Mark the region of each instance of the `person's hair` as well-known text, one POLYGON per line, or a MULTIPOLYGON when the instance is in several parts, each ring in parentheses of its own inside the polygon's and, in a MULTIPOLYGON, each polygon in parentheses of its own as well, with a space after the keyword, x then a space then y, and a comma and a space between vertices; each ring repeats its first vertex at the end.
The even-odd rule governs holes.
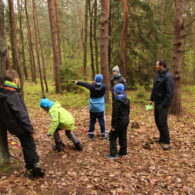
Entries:
POLYGON ((164 67, 165 69, 167 66, 167 64, 165 60, 158 60, 159 64, 160 65, 164 67))
POLYGON ((18 73, 13 69, 10 69, 6 70, 4 75, 5 79, 5 80, 13 82, 11 81, 14 81, 14 79, 18 79, 19 77, 18 73))

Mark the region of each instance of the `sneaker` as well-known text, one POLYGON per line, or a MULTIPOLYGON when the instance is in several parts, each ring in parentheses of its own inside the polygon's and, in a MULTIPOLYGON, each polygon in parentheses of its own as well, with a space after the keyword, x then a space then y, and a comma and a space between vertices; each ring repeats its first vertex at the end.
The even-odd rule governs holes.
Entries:
POLYGON ((27 169, 25 173, 25 176, 29 178, 35 178, 44 177, 45 173, 45 170, 41 168, 39 163, 37 163, 35 164, 33 169, 27 169))
POLYGON ((170 144, 165 144, 161 143, 161 146, 163 150, 169 150, 170 148, 170 144))
POLYGON ((103 135, 102 138, 103 141, 106 141, 107 140, 107 136, 105 135, 103 135))
POLYGON ((107 153, 106 158, 113 160, 111 159, 118 159, 120 157, 118 155, 112 156, 114 155, 108 154, 107 153))
POLYGON ((59 152, 64 151, 65 145, 63 142, 61 144, 57 145, 56 144, 53 148, 54 151, 58 151, 59 152))
POLYGON ((126 156, 127 156, 127 153, 120 153, 119 151, 118 155, 119 157, 126 156))
POLYGON ((94 137, 94 134, 88 134, 88 138, 91 139, 95 138, 94 137))
POLYGON ((79 151, 82 151, 83 149, 82 144, 81 146, 80 142, 79 142, 75 144, 75 149, 79 151))

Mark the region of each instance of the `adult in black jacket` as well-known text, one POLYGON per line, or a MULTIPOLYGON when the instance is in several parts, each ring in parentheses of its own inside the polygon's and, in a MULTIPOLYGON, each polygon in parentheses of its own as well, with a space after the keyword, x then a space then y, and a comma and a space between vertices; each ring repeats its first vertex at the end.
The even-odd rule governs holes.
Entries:
POLYGON ((170 139, 168 126, 167 121, 168 113, 172 100, 174 88, 174 82, 172 74, 169 70, 165 62, 161 60, 160 60, 156 62, 156 67, 157 73, 154 79, 154 82, 150 100, 154 102, 154 107, 155 105, 154 112, 155 122, 158 129, 160 133, 160 138, 156 140, 157 142, 161 143, 162 148, 166 150, 170 148, 170 139))
POLYGON ((34 130, 29 118, 28 112, 21 98, 18 87, 17 88, 18 80, 18 75, 15 70, 10 69, 5 72, 5 76, 6 82, 5 80, 4 84, 0 89, 0 122, 4 129, 8 130, 10 133, 18 137, 21 143, 23 150, 24 159, 26 164, 26 176, 31 177, 40 177, 44 176, 44 171, 40 168, 39 161, 39 157, 36 151, 36 149, 34 141, 32 134, 34 133, 34 130))
POLYGON ((128 99, 126 94, 124 94, 125 90, 125 88, 123 84, 117 84, 114 88, 115 96, 113 101, 112 116, 111 125, 112 127, 110 133, 110 154, 106 156, 111 159, 119 158, 118 157, 118 155, 122 156, 127 155, 127 129, 129 122, 130 105, 130 101, 128 99), (118 154, 116 142, 117 138, 119 138, 119 141, 120 149, 118 154))
POLYGON ((120 83, 124 85, 126 90, 127 85, 126 83, 126 79, 121 75, 120 70, 118 66, 114 66, 116 67, 113 67, 112 71, 113 75, 113 78, 112 76, 110 83, 111 81, 111 89, 113 99, 114 97, 114 86, 120 83))

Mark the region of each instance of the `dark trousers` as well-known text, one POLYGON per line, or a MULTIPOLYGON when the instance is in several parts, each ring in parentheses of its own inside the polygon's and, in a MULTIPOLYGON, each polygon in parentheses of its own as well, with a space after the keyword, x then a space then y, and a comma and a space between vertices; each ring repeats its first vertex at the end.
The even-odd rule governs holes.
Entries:
MULTIPOLYGON (((68 139, 71 140, 74 145, 79 143, 79 141, 75 136, 70 130, 65 130, 65 133, 68 139)), ((60 135, 59 134, 59 130, 58 128, 54 134, 55 144, 57 145, 61 145, 62 141, 60 135)))
POLYGON ((160 134, 160 142, 161 142, 165 144, 170 144, 170 140, 168 126, 167 119, 168 117, 169 107, 164 108, 159 104, 155 104, 154 112, 155 122, 160 134))
POLYGON ((18 137, 19 138, 21 145, 23 149, 23 153, 24 159, 26 165, 26 169, 33 169, 35 164, 39 162, 39 157, 36 151, 36 148, 33 136, 32 135, 32 134, 31 134, 26 133, 22 134, 16 137, 18 137))
POLYGON ((124 126, 119 127, 121 128, 117 128, 113 131, 110 131, 109 137, 110 145, 110 155, 114 156, 118 154, 119 154, 122 155, 126 155, 127 153, 127 127, 128 125, 124 126), (117 146, 117 138, 119 138, 119 147, 120 145, 119 153, 118 153, 117 146))
POLYGON ((90 112, 90 123, 89 130, 89 134, 94 134, 96 120, 98 119, 100 126, 102 135, 105 135, 105 123, 104 116, 104 112, 90 112))

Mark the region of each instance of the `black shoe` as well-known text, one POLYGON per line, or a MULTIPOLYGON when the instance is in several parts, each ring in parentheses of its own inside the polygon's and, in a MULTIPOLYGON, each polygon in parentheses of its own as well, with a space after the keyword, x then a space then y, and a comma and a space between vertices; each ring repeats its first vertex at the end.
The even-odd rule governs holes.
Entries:
POLYGON ((53 149, 54 151, 58 151, 59 152, 64 151, 65 144, 64 143, 60 143, 60 144, 54 146, 53 149))
POLYGON ((88 134, 88 138, 91 139, 95 138, 94 137, 94 135, 92 134, 88 134))
POLYGON ((114 155, 114 156, 110 154, 107 154, 106 157, 107 158, 111 160, 118 159, 120 157, 118 155, 114 155))
POLYGON ((31 178, 35 178, 44 177, 45 173, 45 170, 41 168, 39 163, 37 163, 35 164, 33 169, 30 169, 26 170, 25 175, 26 177, 31 178))
POLYGON ((127 153, 120 153, 119 151, 118 156, 122 157, 123 156, 127 156, 127 153))
POLYGON ((79 142, 75 144, 75 150, 82 151, 83 149, 82 144, 81 146, 80 142, 79 142))
POLYGON ((170 144, 166 144, 162 143, 160 144, 163 150, 169 150, 170 148, 170 144))
POLYGON ((107 136, 106 135, 102 135, 102 140, 105 141, 107 140, 107 136))

